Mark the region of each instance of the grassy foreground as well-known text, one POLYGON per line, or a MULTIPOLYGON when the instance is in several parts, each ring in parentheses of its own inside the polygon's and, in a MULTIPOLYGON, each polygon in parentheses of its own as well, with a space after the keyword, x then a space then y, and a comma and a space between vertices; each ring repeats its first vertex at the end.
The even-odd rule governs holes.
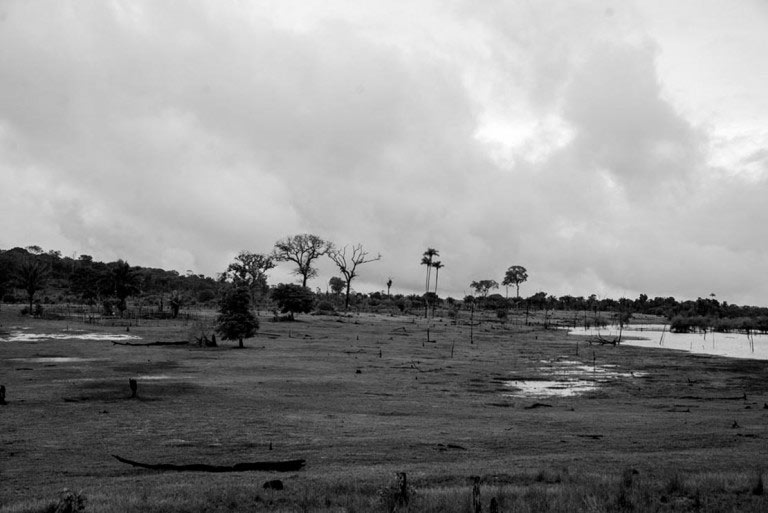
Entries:
MULTIPOLYGON (((655 349, 593 345, 563 332, 488 321, 474 328, 474 344, 470 344, 468 325, 436 318, 427 343, 424 319, 361 314, 348 317, 308 316, 295 323, 262 322, 261 333, 239 350, 229 343, 206 349, 190 346, 128 346, 78 338, 17 342, 0 341, 0 383, 7 387, 7 404, 0 407, 0 513, 48 511, 63 488, 83 492, 86 511, 143 512, 252 511, 472 511, 473 476, 478 476, 482 511, 489 511, 492 497, 502 511, 761 511, 768 511, 762 484, 768 473, 768 364, 758 361, 726 359, 655 349), (575 362, 618 373, 611 379, 587 372, 582 379, 600 381, 597 390, 573 397, 527 397, 515 394, 508 381, 549 379, 558 362, 575 362), (112 458, 112 454, 147 463, 231 465, 238 462, 305 458, 306 469, 292 473, 241 472, 237 473, 163 472, 130 467, 112 458), (396 473, 406 472, 410 492, 408 505, 398 502, 396 473), (263 482, 282 479, 285 490, 264 490, 263 482), (131 399, 128 378, 138 379, 138 398, 131 399)), ((100 332, 143 337, 133 342, 185 340, 190 326, 179 320, 130 327, 22 319, 4 307, 0 319, 0 338, 17 331, 78 334, 100 332)))

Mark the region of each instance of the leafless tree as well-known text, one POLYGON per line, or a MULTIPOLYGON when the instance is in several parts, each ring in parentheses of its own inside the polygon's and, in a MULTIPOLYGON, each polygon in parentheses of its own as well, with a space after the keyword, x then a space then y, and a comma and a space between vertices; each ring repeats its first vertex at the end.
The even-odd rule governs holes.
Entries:
POLYGON ((317 276, 317 269, 311 266, 315 260, 324 255, 332 248, 332 244, 315 235, 309 234, 298 234, 300 235, 290 236, 275 243, 272 258, 277 261, 289 261, 294 262, 297 266, 294 274, 302 276, 302 286, 306 287, 307 280, 317 276))
POLYGON ((364 250, 362 243, 351 247, 351 253, 347 254, 348 245, 341 248, 331 247, 328 253, 329 258, 337 265, 341 273, 346 279, 345 309, 349 308, 349 299, 351 284, 352 280, 357 276, 357 266, 380 260, 382 255, 378 254, 374 257, 370 257, 368 252, 364 250))

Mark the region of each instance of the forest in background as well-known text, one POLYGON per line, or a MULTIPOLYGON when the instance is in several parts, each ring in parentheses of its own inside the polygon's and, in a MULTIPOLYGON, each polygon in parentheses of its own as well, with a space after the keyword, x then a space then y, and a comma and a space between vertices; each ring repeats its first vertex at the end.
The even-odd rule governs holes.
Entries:
MULTIPOLYGON (((21 314, 44 315, 46 305, 77 304, 90 306, 102 315, 133 315, 176 318, 184 307, 216 307, 224 291, 231 285, 232 277, 225 269, 219 276, 211 277, 189 271, 183 275, 176 271, 130 265, 127 261, 100 262, 87 255, 71 258, 56 250, 45 251, 38 246, 0 250, 0 297, 5 304, 21 304, 21 314)), ((391 280, 380 291, 351 294, 349 308, 355 311, 417 313, 424 311, 427 301, 431 308, 444 308, 449 312, 470 307, 495 312, 500 319, 506 318, 508 311, 564 311, 593 312, 596 319, 598 312, 614 313, 614 319, 628 320, 635 314, 663 316, 670 322, 670 328, 675 331, 694 331, 699 330, 768 332, 768 308, 755 306, 741 306, 718 301, 715 297, 679 300, 673 297, 650 297, 643 293, 636 298, 600 298, 596 295, 580 296, 565 295, 558 297, 539 291, 527 297, 512 297, 490 292, 494 287, 476 288, 476 295, 463 298, 439 297, 434 291, 423 294, 390 294, 391 280)), ((334 275, 325 290, 310 291, 314 296, 313 309, 330 312, 345 308, 343 288, 346 281, 334 275)), ((274 307, 270 297, 275 288, 263 279, 254 284, 253 303, 256 308, 270 309, 274 307)))

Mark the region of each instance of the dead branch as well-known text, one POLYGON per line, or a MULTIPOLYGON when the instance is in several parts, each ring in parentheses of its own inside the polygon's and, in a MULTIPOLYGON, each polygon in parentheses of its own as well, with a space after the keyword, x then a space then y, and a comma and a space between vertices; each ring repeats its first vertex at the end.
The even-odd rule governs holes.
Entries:
POLYGON ((300 471, 305 466, 305 460, 301 459, 281 461, 272 461, 237 463, 231 466, 225 466, 202 464, 194 464, 178 465, 161 463, 159 464, 152 464, 142 463, 127 459, 116 455, 111 455, 116 459, 121 462, 132 466, 154 470, 173 471, 184 471, 215 472, 219 473, 224 472, 263 471, 288 472, 300 471))

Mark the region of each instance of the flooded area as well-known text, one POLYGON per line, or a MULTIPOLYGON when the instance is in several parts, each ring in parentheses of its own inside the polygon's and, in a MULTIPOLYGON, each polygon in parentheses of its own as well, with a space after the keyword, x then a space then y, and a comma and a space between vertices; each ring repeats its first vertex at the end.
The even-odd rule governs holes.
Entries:
POLYGON ((612 365, 595 365, 573 360, 559 359, 557 360, 541 360, 539 367, 535 370, 542 375, 542 379, 512 379, 503 384, 511 390, 504 396, 531 398, 560 397, 570 397, 580 395, 598 390, 602 386, 616 379, 624 379, 641 378, 646 375, 640 372, 624 371, 612 365))
MULTIPOLYGON (((736 358, 744 358, 764 360, 768 360, 768 335, 747 335, 743 333, 719 333, 715 332, 697 333, 670 333, 666 325, 628 325, 621 332, 622 337, 621 344, 642 347, 661 348, 686 351, 697 354, 705 354, 736 358)), ((587 329, 581 328, 569 329, 569 334, 587 335, 612 340, 619 336, 619 329, 616 325, 599 329, 587 329)))
POLYGON ((106 333, 74 331, 64 331, 56 333, 34 333, 26 332, 14 329, 7 334, 0 337, 0 341, 15 342, 30 342, 56 340, 73 340, 114 341, 137 340, 141 339, 141 337, 125 334, 106 333))

